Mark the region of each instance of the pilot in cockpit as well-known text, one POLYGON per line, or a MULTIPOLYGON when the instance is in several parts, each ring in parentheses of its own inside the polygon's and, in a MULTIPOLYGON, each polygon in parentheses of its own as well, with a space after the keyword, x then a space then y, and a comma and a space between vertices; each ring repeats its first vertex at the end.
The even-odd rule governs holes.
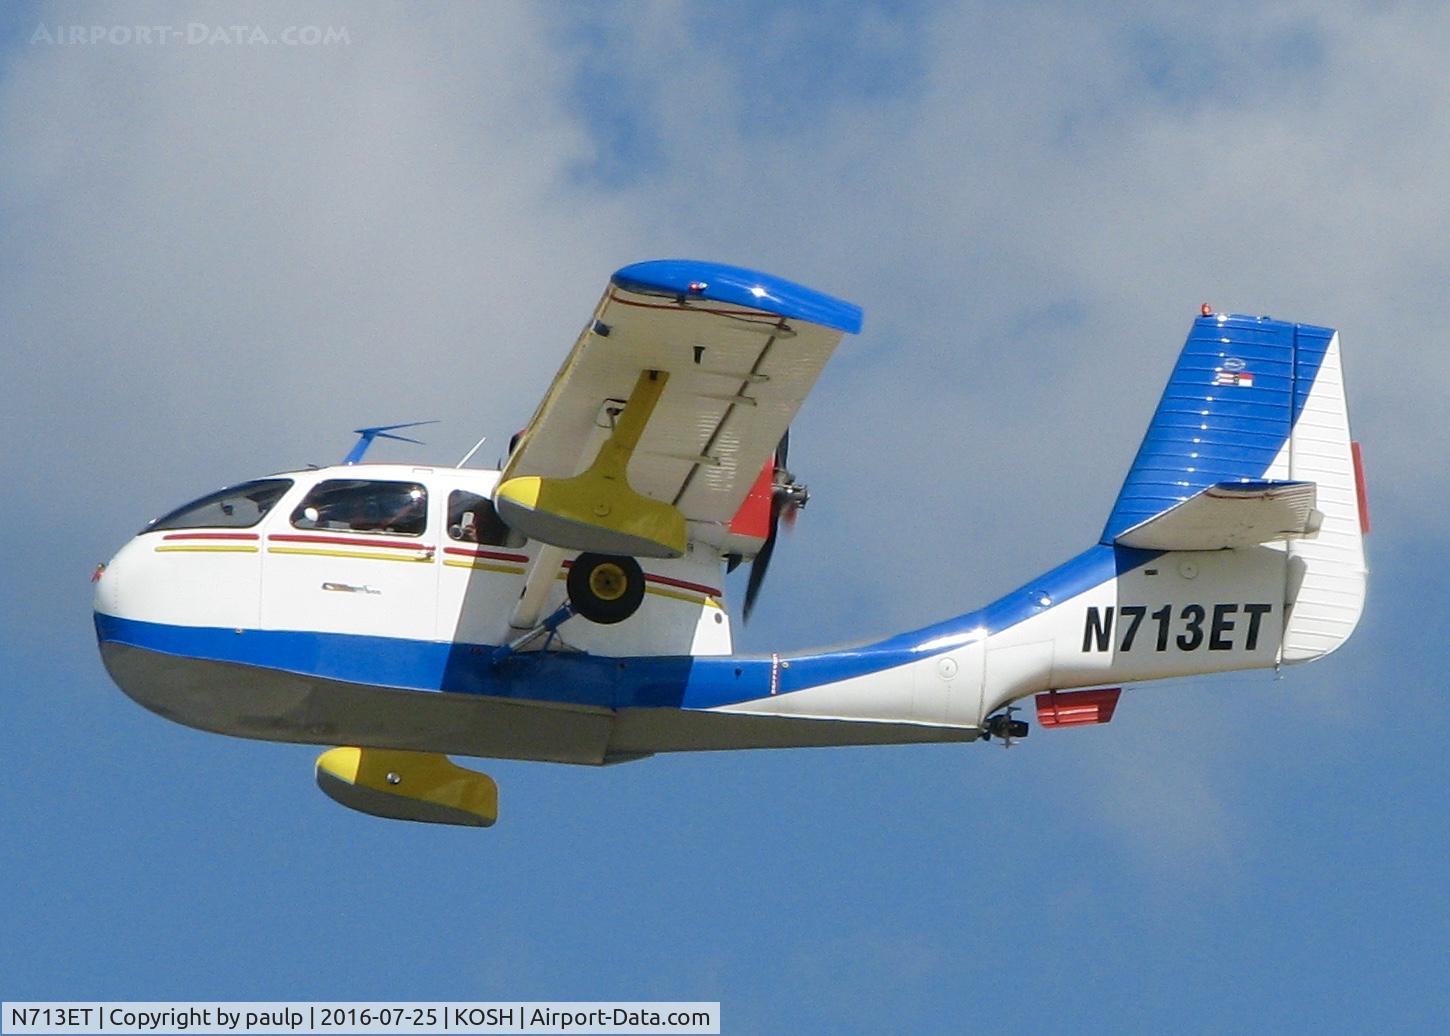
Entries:
POLYGON ((477 522, 474 511, 464 511, 459 518, 458 522, 450 527, 450 534, 453 538, 464 542, 479 543, 477 522))

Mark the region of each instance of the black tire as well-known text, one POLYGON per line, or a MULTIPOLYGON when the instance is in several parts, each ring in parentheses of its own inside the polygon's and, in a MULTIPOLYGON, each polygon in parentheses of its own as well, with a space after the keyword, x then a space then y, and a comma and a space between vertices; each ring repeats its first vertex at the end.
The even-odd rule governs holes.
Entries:
POLYGON ((569 571, 566 584, 570 600, 578 614, 595 623, 612 624, 620 622, 632 615, 642 603, 645 592, 645 578, 639 563, 631 557, 583 553, 575 559, 569 571))

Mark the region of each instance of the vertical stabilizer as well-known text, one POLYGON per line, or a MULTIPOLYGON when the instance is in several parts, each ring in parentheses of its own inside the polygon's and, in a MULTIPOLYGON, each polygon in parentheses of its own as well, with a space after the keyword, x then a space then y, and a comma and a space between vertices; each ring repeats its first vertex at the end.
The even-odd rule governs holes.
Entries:
POLYGON ((1289 478, 1284 450, 1297 414, 1295 384, 1299 377, 1315 378, 1312 363, 1296 363, 1299 333, 1314 331, 1328 336, 1332 331, 1261 318, 1216 314, 1196 319, 1105 528, 1101 541, 1110 544, 1124 533, 1220 482, 1289 478))
POLYGON ((1102 535, 1103 544, 1151 546, 1153 536, 1168 524, 1160 517, 1191 499, 1231 493, 1233 484, 1252 484, 1265 494, 1289 492, 1294 485, 1313 486, 1315 512, 1306 529, 1292 533, 1277 548, 1285 551, 1285 623, 1280 655, 1283 662, 1304 662, 1333 651, 1351 635, 1362 611, 1366 585, 1362 513, 1363 487, 1350 437, 1338 334, 1333 329, 1253 317, 1211 313, 1196 320, 1102 535))

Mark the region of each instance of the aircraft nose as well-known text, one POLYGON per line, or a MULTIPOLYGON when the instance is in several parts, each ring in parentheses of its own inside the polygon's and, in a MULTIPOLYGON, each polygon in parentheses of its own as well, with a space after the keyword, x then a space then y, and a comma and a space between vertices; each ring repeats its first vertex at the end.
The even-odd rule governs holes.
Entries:
POLYGON ((165 609, 165 573, 159 572, 153 545, 144 541, 145 536, 135 538, 122 547, 110 561, 98 566, 92 577, 94 584, 94 623, 100 659, 116 685, 130 698, 149 709, 168 716, 174 705, 155 697, 158 688, 156 672, 146 663, 144 648, 153 647, 154 622, 159 608, 165 609))
POLYGON ((92 576, 94 587, 94 610, 97 614, 126 618, 128 612, 125 588, 136 576, 138 567, 144 563, 143 552, 137 539, 132 539, 107 562, 98 565, 92 576))
POLYGON ((94 607, 99 627, 135 629, 135 624, 197 628, 256 628, 260 606, 261 546, 259 535, 251 531, 181 530, 149 530, 132 539, 100 570, 95 582, 94 607))

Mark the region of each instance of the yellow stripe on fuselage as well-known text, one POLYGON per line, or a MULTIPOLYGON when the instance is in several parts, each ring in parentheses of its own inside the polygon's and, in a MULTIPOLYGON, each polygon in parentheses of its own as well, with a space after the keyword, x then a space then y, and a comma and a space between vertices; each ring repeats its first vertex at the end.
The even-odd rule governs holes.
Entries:
POLYGON ((155 552, 234 552, 257 553, 260 549, 255 545, 159 545, 154 548, 155 552))
POLYGON ((522 566, 502 564, 478 561, 468 561, 452 559, 445 559, 444 564, 451 567, 457 567, 508 574, 523 574, 527 570, 522 566))
POLYGON ((704 597, 692 596, 687 593, 654 587, 646 587, 646 593, 665 597, 686 602, 691 604, 720 609, 721 605, 711 597, 704 597))

